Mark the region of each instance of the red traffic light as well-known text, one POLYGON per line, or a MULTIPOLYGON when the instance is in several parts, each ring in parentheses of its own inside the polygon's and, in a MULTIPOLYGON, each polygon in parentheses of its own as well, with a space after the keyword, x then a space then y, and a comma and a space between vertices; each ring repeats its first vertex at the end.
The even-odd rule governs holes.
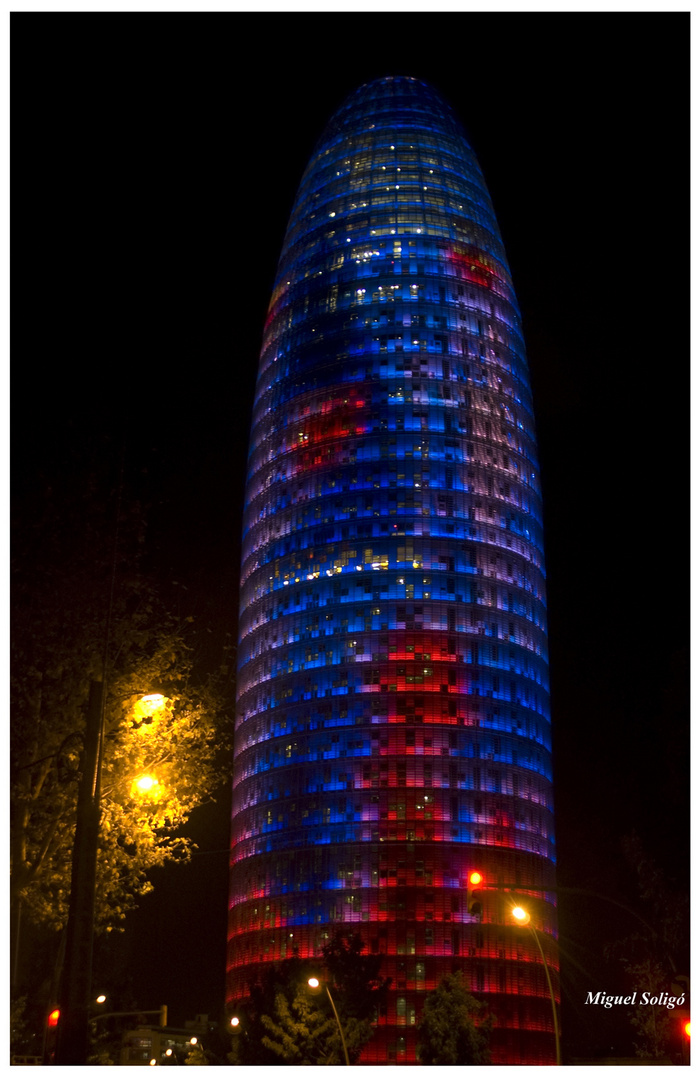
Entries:
POLYGON ((48 1019, 48 1027, 57 1027, 60 1016, 60 1009, 56 1008, 49 1014, 48 1019))
POLYGON ((482 917, 483 906, 479 899, 476 898, 477 891, 480 890, 484 880, 483 876, 479 871, 473 870, 468 873, 467 882, 467 896, 466 900, 467 912, 478 919, 482 917))

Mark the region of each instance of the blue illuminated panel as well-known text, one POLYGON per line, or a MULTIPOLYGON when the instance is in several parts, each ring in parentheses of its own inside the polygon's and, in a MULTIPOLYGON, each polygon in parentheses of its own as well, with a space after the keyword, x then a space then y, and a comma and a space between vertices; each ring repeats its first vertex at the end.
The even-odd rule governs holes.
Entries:
POLYGON ((552 1013, 542 964, 533 937, 508 915, 515 898, 527 901, 554 973, 557 968, 550 727, 541 500, 530 386, 518 308, 494 213, 477 161, 449 107, 425 83, 396 77, 360 87, 331 121, 304 174, 287 231, 265 329, 254 408, 244 518, 228 968, 228 999, 238 1003, 265 965, 298 954, 318 955, 335 923, 352 923, 393 978, 392 994, 361 1062, 412 1064, 422 998, 445 973, 459 967, 496 1016, 493 1062, 544 1064, 553 1061, 552 1013), (472 868, 485 875, 481 918, 467 911, 465 882, 472 868))

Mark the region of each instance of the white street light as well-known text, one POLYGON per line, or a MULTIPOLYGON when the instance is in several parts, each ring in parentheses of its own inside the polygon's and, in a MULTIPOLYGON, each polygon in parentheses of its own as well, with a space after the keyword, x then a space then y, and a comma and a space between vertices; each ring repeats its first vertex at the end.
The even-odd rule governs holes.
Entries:
POLYGON ((556 1064, 561 1066, 561 1052, 556 1003, 548 965, 537 931, 530 923, 531 917, 529 911, 518 905, 512 908, 512 916, 519 925, 528 927, 535 940, 542 959, 551 1001, 553 1017, 556 1054, 556 1064))
MULTIPOLYGON (((343 1030, 328 984, 324 983, 324 987, 328 996, 333 1011, 340 1035, 345 1058, 345 1063, 348 1067, 350 1063, 343 1030)), ((308 985, 313 989, 318 989, 321 984, 317 977, 312 977, 308 979, 308 985)))

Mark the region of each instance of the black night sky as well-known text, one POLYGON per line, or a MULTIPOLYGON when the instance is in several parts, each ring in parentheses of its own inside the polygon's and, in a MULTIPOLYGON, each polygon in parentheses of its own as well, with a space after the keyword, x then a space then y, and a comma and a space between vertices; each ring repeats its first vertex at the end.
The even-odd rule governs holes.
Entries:
MULTIPOLYGON (((389 14, 14 14, 11 19, 12 361, 12 497, 17 513, 27 513, 44 488, 95 464, 112 471, 125 438, 127 489, 150 504, 148 557, 165 590, 177 590, 212 633, 212 657, 224 634, 235 634, 240 516, 250 412, 263 322, 290 209, 303 169, 327 119, 354 86, 387 73, 410 74, 433 83, 459 113, 485 174, 507 250, 523 317, 535 397, 545 500, 564 1003, 563 1032, 570 1053, 621 1048, 618 1016, 582 1008, 587 990, 616 990, 602 945, 627 930, 621 908, 568 890, 590 890, 635 906, 634 880, 620 854, 619 839, 635 829, 671 884, 688 887, 689 447, 688 309, 689 15, 678 14, 426 14, 395 11, 389 14)), ((226 795, 191 823, 201 850, 188 868, 163 871, 108 961, 131 975, 141 1008, 169 1004, 171 1022, 223 1011, 228 815, 226 795)))

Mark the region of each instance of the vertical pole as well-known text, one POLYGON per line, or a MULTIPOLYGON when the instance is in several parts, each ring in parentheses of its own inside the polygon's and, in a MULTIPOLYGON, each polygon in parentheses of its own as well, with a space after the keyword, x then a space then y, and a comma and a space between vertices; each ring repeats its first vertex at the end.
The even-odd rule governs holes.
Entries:
POLYGON ((345 1058, 345 1063, 348 1067, 350 1064, 344 1034, 336 1008, 328 986, 325 983, 325 988, 329 998, 340 1034, 345 1058))
POLYGON ((555 1039, 556 1063, 559 1067, 561 1064, 561 1058, 560 1041, 556 1005, 554 993, 548 965, 546 959, 539 937, 534 927, 530 925, 529 928, 533 935, 542 958, 552 1006, 555 1039))
POLYGON ((55 1065, 86 1065, 89 1001, 91 988, 97 853, 100 816, 100 790, 103 724, 103 682, 91 680, 84 746, 82 775, 79 788, 75 839, 73 849, 70 905, 67 926, 66 952, 59 1000, 61 1012, 58 1027, 55 1065))

